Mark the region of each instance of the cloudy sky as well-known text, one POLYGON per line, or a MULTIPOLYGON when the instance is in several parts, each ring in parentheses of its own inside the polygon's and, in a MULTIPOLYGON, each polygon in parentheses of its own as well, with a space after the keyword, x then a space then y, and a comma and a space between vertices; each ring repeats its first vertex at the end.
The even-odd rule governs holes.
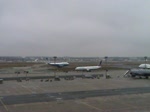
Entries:
POLYGON ((150 56, 150 0, 0 0, 0 56, 61 56, 114 56, 150 56))

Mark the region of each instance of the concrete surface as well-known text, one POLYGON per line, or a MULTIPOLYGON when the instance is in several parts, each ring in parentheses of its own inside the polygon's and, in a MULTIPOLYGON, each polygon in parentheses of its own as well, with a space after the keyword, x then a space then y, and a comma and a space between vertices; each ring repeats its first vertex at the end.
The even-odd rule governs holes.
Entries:
MULTIPOLYGON (((126 70, 112 70, 108 72, 112 78, 108 79, 105 79, 105 77, 103 77, 99 79, 84 79, 78 78, 74 80, 65 80, 63 79, 60 81, 45 82, 45 81, 41 82, 39 78, 39 80, 33 80, 27 81, 23 80, 22 82, 12 81, 4 81, 4 83, 0 85, 0 112, 55 112, 149 112, 150 110, 150 95, 149 91, 147 92, 148 93, 144 92, 138 87, 145 88, 150 88, 150 79, 141 79, 123 78, 122 76, 125 71, 126 70), (101 94, 101 91, 105 91, 107 93, 111 94, 110 89, 115 89, 120 90, 124 88, 128 88, 130 91, 130 88, 139 88, 132 94, 122 94, 118 94, 105 96, 105 95, 98 95, 94 97, 86 97, 86 94, 84 99, 77 98, 65 100, 61 97, 58 97, 58 96, 67 92, 76 92, 80 95, 78 92, 81 91, 99 91, 100 93, 101 94), (35 102, 32 101, 32 95, 45 94, 47 94, 45 93, 51 94, 55 93, 59 95, 54 99, 56 100, 50 101, 46 100, 41 102, 39 101, 41 97, 35 97, 39 100, 35 102), (24 95, 25 95, 30 99, 29 97, 31 97, 31 102, 23 103, 13 103, 9 102, 10 100, 9 96, 23 96, 24 95), (8 98, 7 103, 5 102, 4 97, 8 98)), ((105 71, 100 72, 104 74, 105 74, 105 71)), ((12 97, 16 98, 16 102, 18 100, 17 97, 12 97)), ((83 92, 81 92, 82 96, 84 96, 83 92)), ((35 76, 37 74, 30 74, 35 76)), ((125 92, 131 92, 127 90, 126 90, 125 92)), ((144 91, 146 91, 146 89, 143 90, 144 91)), ((74 97, 73 93, 72 96, 74 97)))

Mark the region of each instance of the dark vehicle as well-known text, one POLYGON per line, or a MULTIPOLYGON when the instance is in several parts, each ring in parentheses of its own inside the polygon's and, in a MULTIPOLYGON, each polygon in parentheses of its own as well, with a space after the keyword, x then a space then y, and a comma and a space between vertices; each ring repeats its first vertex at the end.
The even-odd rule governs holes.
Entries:
POLYGON ((60 77, 58 76, 57 76, 53 79, 56 81, 60 81, 60 77))
POLYGON ((0 79, 0 84, 3 84, 3 79, 0 79))

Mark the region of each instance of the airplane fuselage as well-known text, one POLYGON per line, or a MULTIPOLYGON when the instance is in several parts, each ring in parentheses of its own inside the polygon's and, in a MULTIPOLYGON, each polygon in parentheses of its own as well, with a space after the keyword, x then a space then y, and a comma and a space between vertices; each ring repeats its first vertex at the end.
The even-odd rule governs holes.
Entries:
POLYGON ((99 66, 84 66, 76 67, 75 70, 80 71, 85 71, 90 72, 91 70, 95 70, 101 68, 102 60, 101 60, 98 65, 99 66))
POLYGON ((57 63, 47 63, 52 66, 61 67, 68 66, 70 64, 67 62, 61 62, 57 63))
POLYGON ((75 70, 80 71, 88 71, 95 70, 101 68, 101 66, 85 66, 81 67, 76 67, 75 70))
POLYGON ((138 76, 141 77, 139 76, 143 76, 147 78, 148 78, 149 75, 150 77, 150 69, 132 69, 131 68, 130 73, 132 77, 138 76))

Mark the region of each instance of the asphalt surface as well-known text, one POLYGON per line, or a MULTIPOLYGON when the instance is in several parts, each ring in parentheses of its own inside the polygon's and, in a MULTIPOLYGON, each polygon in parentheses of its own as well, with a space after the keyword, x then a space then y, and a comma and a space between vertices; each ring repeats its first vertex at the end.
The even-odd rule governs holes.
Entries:
MULTIPOLYGON (((137 94, 150 93, 150 87, 138 87, 136 88, 129 88, 113 89, 96 90, 83 91, 69 92, 50 93, 33 94, 18 95, 2 96, 0 96, 0 97, 1 103, 2 101, 5 105, 20 104, 30 103, 41 102, 47 102, 63 100, 71 100, 82 99, 90 97, 96 97, 105 96, 122 95, 137 94)), ((0 103, 0 107, 1 106, 4 104, 0 103)))

